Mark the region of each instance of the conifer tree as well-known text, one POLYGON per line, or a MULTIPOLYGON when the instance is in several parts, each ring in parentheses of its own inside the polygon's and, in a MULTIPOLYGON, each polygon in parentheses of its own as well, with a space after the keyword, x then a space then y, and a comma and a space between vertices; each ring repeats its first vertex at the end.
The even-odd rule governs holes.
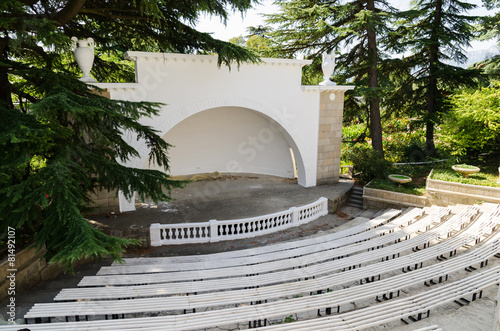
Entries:
POLYGON ((440 117, 447 109, 445 99, 458 88, 476 84, 474 77, 478 77, 478 71, 465 69, 455 66, 451 62, 463 63, 467 60, 464 50, 469 44, 474 35, 472 23, 478 18, 466 15, 467 11, 473 9, 475 5, 462 1, 452 0, 418 0, 413 2, 410 10, 401 13, 397 31, 393 34, 389 43, 394 50, 399 53, 408 52, 402 59, 394 61, 398 64, 392 74, 395 84, 392 96, 388 98, 387 105, 389 109, 401 111, 408 113, 416 112, 421 115, 426 126, 426 152, 430 157, 435 154, 434 132, 435 124, 440 122, 440 117))
POLYGON ((0 233, 5 235, 7 227, 16 228, 20 232, 30 229, 35 232, 35 244, 47 247, 47 257, 71 267, 72 262, 83 257, 97 257, 109 255, 117 259, 124 246, 136 242, 107 236, 90 226, 82 215, 90 199, 90 194, 99 190, 122 190, 127 197, 136 191, 141 198, 149 197, 156 201, 169 199, 169 189, 183 185, 168 178, 168 144, 152 128, 139 124, 140 117, 157 115, 160 104, 110 100, 95 93, 95 89, 77 79, 79 71, 70 51, 70 37, 84 38, 91 37, 97 42, 97 54, 92 74, 100 81, 130 81, 133 77, 133 69, 128 65, 118 61, 124 51, 203 52, 218 53, 219 65, 243 61, 256 61, 255 55, 239 46, 214 39, 209 34, 199 32, 192 27, 202 12, 227 19, 227 10, 244 11, 251 6, 253 0, 208 0, 186 1, 154 0, 122 1, 92 0, 13 0, 0 2, 0 155, 0 233), (164 168, 165 172, 123 167, 121 163, 139 154, 121 137, 124 131, 132 132, 145 141, 150 149, 150 160, 164 168))
POLYGON ((363 98, 352 98, 346 102, 346 108, 356 107, 358 111, 369 110, 370 131, 373 149, 383 152, 380 107, 381 90, 379 82, 379 64, 384 51, 380 39, 385 36, 389 28, 390 18, 394 10, 385 0, 366 0, 350 1, 328 0, 280 0, 276 2, 280 6, 281 12, 269 16, 268 23, 275 25, 275 31, 270 35, 276 45, 277 52, 286 56, 303 54, 308 58, 313 59, 317 78, 320 71, 320 59, 323 52, 340 51, 345 54, 338 55, 335 79, 338 83, 354 83, 357 87, 351 95, 363 98), (359 100, 365 101, 360 104, 359 100))

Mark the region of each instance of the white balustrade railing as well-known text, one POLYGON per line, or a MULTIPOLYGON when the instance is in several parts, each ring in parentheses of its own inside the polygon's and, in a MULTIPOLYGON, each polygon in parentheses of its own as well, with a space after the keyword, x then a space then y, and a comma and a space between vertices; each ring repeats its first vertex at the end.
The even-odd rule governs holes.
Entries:
POLYGON ((192 223, 164 224, 154 223, 150 225, 151 246, 215 242, 223 240, 230 240, 254 237, 278 231, 295 226, 301 225, 328 214, 328 200, 323 197, 316 201, 307 205, 300 207, 293 207, 285 211, 275 213, 261 216, 237 220, 226 220, 222 221, 212 220, 208 222, 192 223))

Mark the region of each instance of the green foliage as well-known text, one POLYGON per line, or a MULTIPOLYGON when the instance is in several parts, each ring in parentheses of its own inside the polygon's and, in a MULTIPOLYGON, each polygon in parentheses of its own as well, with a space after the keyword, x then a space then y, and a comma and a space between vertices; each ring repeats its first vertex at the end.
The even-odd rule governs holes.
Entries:
POLYGON ((384 85, 379 83, 379 63, 385 59, 383 40, 389 30, 394 10, 385 0, 339 1, 282 0, 275 2, 280 8, 280 13, 268 15, 268 23, 277 26, 270 35, 273 41, 275 52, 282 56, 289 57, 300 54, 313 61, 312 65, 304 68, 304 84, 316 84, 323 80, 321 69, 321 55, 325 52, 337 52, 343 49, 349 50, 338 55, 336 61, 336 72, 333 80, 340 84, 356 85, 356 90, 346 93, 345 112, 345 117, 351 120, 362 118, 369 124, 373 147, 382 152, 382 138, 379 101, 381 97, 385 94, 384 85))
POLYGON ((471 174, 467 177, 462 176, 461 174, 455 171, 450 168, 437 168, 439 169, 434 169, 431 177, 432 179, 446 181, 459 183, 466 184, 484 186, 496 187, 500 187, 499 179, 497 170, 496 173, 486 172, 481 168, 481 172, 471 174))
MULTIPOLYGON (((155 200, 168 200, 169 196, 163 192, 162 188, 180 187, 184 183, 170 180, 168 175, 164 172, 130 168, 120 165, 117 160, 125 160, 139 154, 122 139, 121 131, 126 130, 146 139, 151 149, 150 159, 168 170, 167 150, 169 145, 150 128, 135 121, 141 116, 152 116, 158 112, 158 104, 117 101, 94 95, 84 84, 69 77, 65 77, 66 86, 72 86, 76 90, 71 90, 58 86, 49 89, 41 100, 31 105, 29 113, 23 113, 18 110, 0 107, 1 116, 6 120, 0 123, 0 175, 0 219, 3 226, 36 228, 35 243, 40 246, 45 245, 52 261, 62 262, 70 268, 72 262, 80 258, 110 256, 117 260, 124 246, 139 242, 110 237, 95 229, 85 220, 81 213, 90 201, 90 193, 100 190, 120 189, 129 196, 136 190, 141 198, 151 197, 155 200)), ((54 76, 47 72, 45 76, 47 82, 39 87, 48 87, 54 76)))
POLYGON ((496 55, 488 59, 475 63, 470 67, 473 69, 477 69, 482 71, 485 75, 494 80, 496 79, 496 80, 500 79, 500 55, 496 55))
POLYGON ((99 95, 87 85, 76 79, 80 72, 70 51, 70 37, 84 38, 91 37, 96 41, 96 56, 92 73, 101 82, 118 82, 133 81, 135 76, 131 62, 122 60, 122 53, 128 50, 193 53, 218 53, 219 65, 259 60, 254 53, 234 44, 214 39, 210 34, 200 32, 193 28, 201 14, 215 15, 226 21, 229 10, 242 12, 251 7, 253 0, 140 1, 25 1, 14 0, 0 2, 0 117, 0 221, 2 232, 8 225, 21 231, 33 233, 36 245, 47 247, 47 258, 63 263, 70 269, 73 262, 81 258, 109 256, 118 259, 125 246, 139 241, 109 237, 92 227, 81 214, 87 210, 91 194, 99 190, 122 190, 127 197, 136 192, 141 199, 150 198, 156 201, 169 200, 170 189, 183 186, 183 182, 171 180, 168 175, 168 144, 150 127, 140 124, 140 118, 158 115, 161 104, 110 100, 99 95), (133 137, 144 140, 149 149, 149 159, 165 171, 159 171, 125 167, 121 164, 140 154, 124 140, 123 132, 133 137))
POLYGON ((479 71, 471 69, 465 69, 449 64, 450 60, 463 64, 466 60, 464 48, 469 46, 474 35, 472 23, 476 22, 476 18, 465 14, 476 6, 463 1, 451 0, 436 1, 430 0, 420 0, 412 3, 412 8, 399 14, 400 19, 397 23, 397 28, 387 41, 397 53, 411 50, 411 54, 401 59, 392 61, 393 74, 390 79, 394 87, 384 102, 389 112, 412 114, 416 113, 426 124, 426 154, 432 157, 435 153, 434 133, 435 125, 440 123, 442 115, 448 111, 446 100, 457 88, 476 85, 475 79, 480 75, 479 71))
POLYGON ((354 166, 355 172, 361 172, 361 177, 363 181, 369 181, 375 178, 383 176, 389 171, 391 167, 391 163, 389 161, 385 160, 383 154, 378 151, 372 149, 361 145, 357 145, 352 149, 347 152, 345 157, 352 162, 354 166))
POLYGON ((408 194, 416 195, 420 196, 425 194, 426 190, 425 185, 425 181, 416 185, 414 182, 406 183, 401 185, 390 180, 386 178, 374 178, 370 183, 369 188, 384 190, 408 194))
POLYGON ((451 145, 457 154, 463 155, 470 154, 475 154, 482 152, 496 151, 500 150, 500 82, 496 82, 489 87, 471 91, 466 90, 454 95, 451 99, 452 110, 449 114, 443 127, 445 134, 442 139, 451 145))
POLYGON ((494 13, 494 9, 496 8, 500 8, 500 1, 496 0, 483 0, 483 5, 494 14, 490 16, 481 17, 481 21, 478 27, 478 30, 480 34, 480 40, 488 40, 496 38, 498 43, 500 40, 500 13, 498 12, 494 13))
POLYGON ((342 128, 342 140, 348 142, 352 142, 360 140, 366 133, 367 127, 363 124, 358 124, 354 125, 350 125, 346 126, 344 125, 342 128))
POLYGON ((245 37, 241 36, 237 37, 234 37, 229 40, 230 43, 246 48, 252 52, 260 55, 261 56, 271 56, 275 55, 270 51, 271 41, 267 35, 267 33, 271 30, 267 27, 260 26, 256 27, 249 27, 248 29, 249 35, 245 37))
POLYGON ((471 165, 465 164, 457 164, 456 166, 463 169, 473 169, 477 167, 471 165))

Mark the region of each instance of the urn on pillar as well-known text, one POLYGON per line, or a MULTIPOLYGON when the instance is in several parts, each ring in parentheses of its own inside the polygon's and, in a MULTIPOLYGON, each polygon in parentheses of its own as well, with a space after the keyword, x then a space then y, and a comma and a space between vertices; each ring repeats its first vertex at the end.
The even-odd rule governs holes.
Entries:
POLYGON ((324 81, 320 82, 319 85, 326 86, 334 86, 337 84, 332 81, 331 82, 330 78, 333 74, 335 67, 335 54, 329 54, 325 52, 322 55, 322 69, 324 77, 324 81))
POLYGON ((94 59, 94 40, 90 37, 86 39, 79 39, 76 37, 72 37, 72 48, 77 63, 84 75, 84 76, 80 78, 81 81, 90 83, 97 82, 94 78, 90 76, 90 72, 92 68, 94 59))

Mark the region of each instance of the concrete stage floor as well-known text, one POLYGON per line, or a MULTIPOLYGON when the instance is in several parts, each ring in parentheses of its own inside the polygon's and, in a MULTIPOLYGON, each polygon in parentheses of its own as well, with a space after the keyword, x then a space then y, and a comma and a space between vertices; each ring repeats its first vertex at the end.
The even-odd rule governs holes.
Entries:
POLYGON ((352 187, 353 181, 341 179, 340 183, 306 188, 298 185, 296 180, 264 175, 217 175, 212 179, 192 182, 182 189, 174 189, 171 194, 172 201, 155 204, 152 202, 136 203, 137 210, 114 215, 104 214, 88 216, 90 219, 113 229, 149 227, 150 223, 161 223, 165 224, 174 223, 206 222, 212 219, 223 220, 238 219, 262 215, 282 211, 294 206, 301 206, 316 201, 321 197, 325 197, 330 200, 334 200, 346 194, 352 187))

